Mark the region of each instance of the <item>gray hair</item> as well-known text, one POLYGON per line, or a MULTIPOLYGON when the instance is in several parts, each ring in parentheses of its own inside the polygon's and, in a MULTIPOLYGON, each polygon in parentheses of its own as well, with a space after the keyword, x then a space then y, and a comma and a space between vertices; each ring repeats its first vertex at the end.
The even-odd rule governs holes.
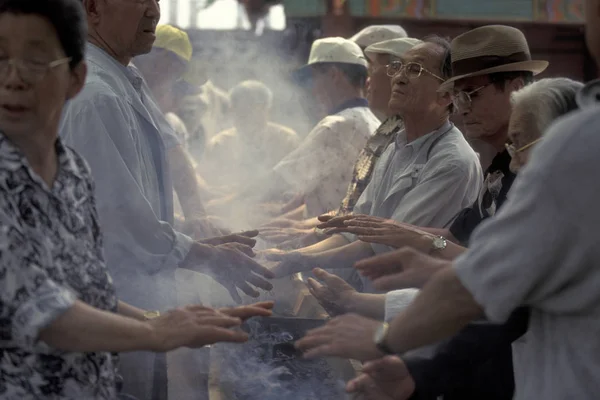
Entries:
POLYGON ((583 83, 566 78, 545 78, 528 85, 521 89, 512 93, 511 98, 513 109, 527 110, 527 113, 533 117, 540 134, 543 134, 546 130, 557 118, 570 112, 577 108, 576 97, 577 92, 583 87, 583 83))
POLYGON ((260 106, 270 109, 273 101, 273 93, 266 85, 259 81, 252 80, 248 80, 240 83, 231 89, 229 93, 229 99, 232 107, 246 105, 251 107, 260 106))

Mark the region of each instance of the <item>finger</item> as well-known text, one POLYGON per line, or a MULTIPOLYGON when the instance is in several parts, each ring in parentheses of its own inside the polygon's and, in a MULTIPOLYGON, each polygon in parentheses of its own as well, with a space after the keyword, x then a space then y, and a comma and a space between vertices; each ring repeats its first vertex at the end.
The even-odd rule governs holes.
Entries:
POLYGON ((298 350, 303 351, 308 351, 311 349, 316 348, 329 343, 333 342, 331 335, 327 334, 308 334, 294 343, 295 346, 298 350))
POLYGON ((259 235, 259 231, 257 230, 247 230, 249 231, 244 231, 237 233, 237 235, 246 237, 251 238, 257 237, 259 235))
POLYGON ((249 285, 247 282, 243 281, 237 281, 235 285, 247 295, 251 297, 256 298, 260 296, 260 293, 249 285))
POLYGON ((255 273, 268 279, 271 279, 275 277, 272 271, 268 268, 260 264, 251 258, 243 257, 242 261, 244 266, 249 269, 255 273))
POLYGON ((239 319, 245 320, 252 317, 258 316, 267 317, 272 315, 272 310, 263 307, 245 306, 241 306, 243 307, 229 308, 218 310, 221 312, 231 317, 241 318, 239 319))
POLYGON ((364 392, 369 385, 373 384, 372 379, 368 374, 362 373, 357 377, 349 381, 346 386, 346 391, 349 393, 360 392, 364 392))
POLYGON ((327 234, 345 233, 349 233, 357 235, 378 235, 377 228, 368 228, 352 226, 345 226, 337 228, 331 228, 327 230, 327 234))
POLYGON ((356 237, 361 241, 371 243, 377 243, 387 245, 391 247, 400 248, 404 245, 398 236, 386 235, 376 235, 368 234, 364 235, 360 234, 356 237))
POLYGON ((240 343, 248 341, 248 336, 246 333, 242 332, 219 327, 211 327, 202 331, 202 337, 198 338, 204 341, 203 345, 219 343, 220 342, 229 342, 240 343))
POLYGON ((215 316, 206 316, 197 318, 196 321, 199 324, 203 326, 215 326, 220 327, 229 328, 241 325, 242 321, 240 318, 236 318, 224 315, 219 315, 215 316))
POLYGON ((218 311, 214 309, 209 307, 204 306, 200 304, 191 304, 186 306, 185 305, 184 309, 192 312, 199 313, 210 313, 214 314, 218 311))
POLYGON ((225 287, 236 304, 240 304, 242 303, 242 299, 239 294, 235 285, 228 281, 226 282, 221 282, 221 284, 225 287))
POLYGON ((332 287, 333 286, 340 281, 343 281, 343 279, 320 268, 315 268, 314 267, 313 272, 317 278, 318 278, 325 283, 328 287, 332 287))
POLYGON ((312 278, 308 278, 307 283, 307 285, 313 296, 317 297, 319 296, 315 296, 315 293, 319 290, 323 288, 323 285, 318 282, 314 279, 312 278))
POLYGON ((273 301, 264 301, 255 303, 249 305, 249 307, 263 308, 268 310, 272 310, 274 308, 275 302, 273 301))
POLYGON ((349 216, 336 217, 329 220, 318 225, 316 226, 320 229, 324 229, 344 226, 344 222, 355 217, 352 215, 347 215, 349 216))
POLYGON ((383 276, 373 280, 373 286, 379 290, 395 290, 411 288, 422 288, 439 270, 427 269, 416 269, 401 273, 383 276))
POLYGON ((273 284, 268 281, 257 275, 253 274, 248 274, 245 278, 248 282, 254 286, 264 290, 269 291, 273 289, 273 284))
POLYGON ((255 257, 256 255, 252 248, 246 245, 239 243, 230 243, 227 247, 230 249, 236 250, 244 254, 249 257, 255 257))
POLYGON ((318 216, 318 220, 322 222, 327 222, 334 218, 334 216, 329 214, 325 214, 318 216))
POLYGON ((363 364, 362 368, 362 372, 366 374, 370 374, 377 373, 388 368, 393 367, 397 367, 398 360, 396 356, 386 356, 380 359, 370 361, 363 364))

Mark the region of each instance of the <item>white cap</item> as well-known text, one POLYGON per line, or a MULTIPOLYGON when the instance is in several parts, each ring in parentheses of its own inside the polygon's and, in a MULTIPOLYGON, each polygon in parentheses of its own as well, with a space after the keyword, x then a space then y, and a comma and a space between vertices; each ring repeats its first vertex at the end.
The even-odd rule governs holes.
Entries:
POLYGON ((373 44, 392 39, 404 38, 408 36, 406 31, 400 25, 373 25, 365 28, 350 38, 350 40, 356 43, 363 49, 373 44))
POLYGON ((307 64, 298 70, 296 74, 298 78, 303 78, 310 71, 310 67, 315 64, 332 63, 339 63, 359 65, 367 68, 368 64, 361 48, 355 43, 347 39, 339 37, 330 37, 319 39, 313 42, 307 64))
POLYGON ((423 43, 421 40, 413 38, 400 38, 398 39, 394 39, 388 40, 370 45, 365 50, 365 54, 369 57, 374 54, 387 54, 398 57, 402 56, 406 52, 411 49, 415 46, 423 43))

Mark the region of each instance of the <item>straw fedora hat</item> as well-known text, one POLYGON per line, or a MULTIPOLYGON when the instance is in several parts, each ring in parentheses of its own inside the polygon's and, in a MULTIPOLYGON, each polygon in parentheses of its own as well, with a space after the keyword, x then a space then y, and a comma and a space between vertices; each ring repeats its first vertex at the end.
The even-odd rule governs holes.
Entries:
POLYGON ((501 72, 531 72, 536 75, 544 71, 550 63, 539 60, 532 60, 526 38, 521 31, 513 27, 501 25, 489 25, 474 29, 458 36, 451 43, 451 57, 453 77, 442 84, 442 89, 451 89, 456 81, 467 78, 501 72))

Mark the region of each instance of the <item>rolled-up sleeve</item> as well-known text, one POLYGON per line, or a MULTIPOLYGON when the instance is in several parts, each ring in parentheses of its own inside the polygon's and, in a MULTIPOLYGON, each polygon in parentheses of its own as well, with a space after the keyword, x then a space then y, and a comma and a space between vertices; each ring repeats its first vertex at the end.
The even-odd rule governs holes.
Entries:
POLYGON ((175 269, 186 257, 193 242, 191 238, 174 230, 170 224, 159 219, 148 200, 124 157, 128 154, 135 156, 135 136, 132 130, 131 123, 124 111, 128 105, 114 95, 102 93, 69 105, 64 116, 60 132, 66 142, 85 158, 90 166, 96 185, 97 207, 105 239, 107 264, 113 273, 115 266, 125 266, 129 268, 142 268, 148 273, 156 273, 166 269, 175 269), (114 142, 119 139, 119 146, 114 142))
POLYGON ((4 211, 0 211, 0 318, 2 322, 0 326, 0 347, 17 347, 30 350, 36 345, 40 331, 73 306, 77 298, 73 292, 57 283, 50 278, 42 266, 32 261, 38 257, 29 257, 27 253, 31 250, 26 244, 28 238, 21 235, 12 224, 12 220, 4 211))
POLYGON ((420 291, 419 289, 414 289, 406 289, 396 290, 389 292, 385 294, 385 321, 391 321, 395 316, 399 314, 403 311, 409 306, 420 291))

